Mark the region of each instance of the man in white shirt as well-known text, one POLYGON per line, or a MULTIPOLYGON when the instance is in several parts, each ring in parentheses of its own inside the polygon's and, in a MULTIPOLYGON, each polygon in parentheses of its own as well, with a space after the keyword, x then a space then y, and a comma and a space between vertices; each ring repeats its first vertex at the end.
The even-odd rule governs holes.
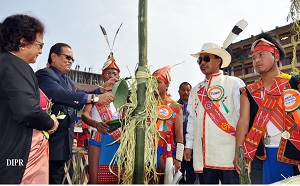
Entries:
POLYGON ((224 75, 220 69, 226 67, 230 64, 231 58, 230 54, 224 49, 214 43, 204 43, 201 50, 202 51, 195 54, 190 54, 194 57, 198 58, 198 62, 200 69, 205 76, 205 80, 196 85, 192 90, 189 99, 187 109, 190 114, 188 118, 186 140, 186 144, 184 154, 184 160, 190 161, 193 148, 193 165, 196 173, 203 173, 203 184, 219 184, 220 181, 223 184, 239 184, 239 178, 234 168, 233 161, 235 149, 235 128, 239 117, 240 101, 240 95, 239 88, 245 86, 244 82, 240 79, 232 76, 224 75))

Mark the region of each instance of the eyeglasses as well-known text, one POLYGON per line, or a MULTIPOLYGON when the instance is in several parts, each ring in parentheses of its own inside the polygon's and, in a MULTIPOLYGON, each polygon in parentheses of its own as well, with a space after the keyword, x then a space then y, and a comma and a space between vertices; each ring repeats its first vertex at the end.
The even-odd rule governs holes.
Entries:
POLYGON ((41 47, 39 48, 42 49, 44 45, 44 43, 37 40, 34 40, 38 43, 40 44, 37 44, 41 47))
POLYGON ((199 57, 197 61, 198 64, 200 65, 203 59, 205 62, 210 62, 210 57, 207 55, 205 55, 202 60, 202 57, 199 57))
POLYGON ((60 55, 64 55, 67 60, 70 61, 71 59, 72 63, 76 60, 72 57, 72 56, 64 54, 57 54, 60 55))
POLYGON ((119 74, 116 72, 105 72, 104 75, 106 76, 110 76, 117 77, 119 74))

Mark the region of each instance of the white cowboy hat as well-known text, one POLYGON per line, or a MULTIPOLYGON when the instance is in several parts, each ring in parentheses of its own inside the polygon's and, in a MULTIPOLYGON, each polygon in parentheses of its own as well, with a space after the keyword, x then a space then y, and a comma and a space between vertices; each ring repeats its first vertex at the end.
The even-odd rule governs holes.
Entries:
POLYGON ((199 58, 200 56, 200 54, 205 53, 214 54, 222 58, 223 62, 221 68, 225 68, 226 67, 230 64, 231 60, 231 56, 226 50, 222 48, 218 45, 214 43, 204 43, 202 46, 201 51, 195 54, 189 54, 192 56, 196 58, 199 58))

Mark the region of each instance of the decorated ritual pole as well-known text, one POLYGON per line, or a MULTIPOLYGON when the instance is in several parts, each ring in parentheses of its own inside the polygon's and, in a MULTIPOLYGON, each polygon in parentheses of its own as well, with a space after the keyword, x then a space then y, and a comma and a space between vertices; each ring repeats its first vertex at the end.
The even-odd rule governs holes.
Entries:
POLYGON ((300 25, 299 21, 300 13, 300 0, 290 0, 291 4, 290 6, 290 10, 286 20, 288 21, 290 18, 293 22, 293 23, 291 27, 291 41, 293 45, 293 58, 291 62, 292 68, 292 74, 295 75, 299 75, 299 70, 296 66, 297 62, 297 46, 300 42, 299 43, 300 29, 300 25))
MULTIPOLYGON (((143 73, 147 73, 147 0, 139 0, 138 15, 138 32, 139 54, 139 64, 136 73, 139 71, 143 73)), ((135 157, 134 174, 134 181, 133 179, 134 184, 143 184, 144 176, 144 153, 145 147, 144 149, 145 143, 145 120, 137 120, 136 135, 135 157)), ((137 118, 140 116, 138 115, 147 114, 143 112, 145 105, 145 98, 146 86, 145 81, 146 83, 146 78, 142 77, 136 77, 137 81, 137 107, 135 111, 137 118)))

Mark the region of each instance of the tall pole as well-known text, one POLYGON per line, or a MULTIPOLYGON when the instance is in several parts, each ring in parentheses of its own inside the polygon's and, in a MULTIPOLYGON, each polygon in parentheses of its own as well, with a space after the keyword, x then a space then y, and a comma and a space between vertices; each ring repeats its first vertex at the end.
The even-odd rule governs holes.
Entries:
MULTIPOLYGON (((147 0, 139 0, 138 15, 138 31, 139 53, 139 65, 137 71, 143 72, 147 73, 147 20, 147 0)), ((137 120, 136 135, 135 157, 134 174, 134 181, 133 179, 134 184, 143 184, 144 176, 144 153, 145 147, 144 149, 145 143, 145 120, 137 120)), ((135 111, 135 115, 139 118, 144 118, 138 116, 146 113, 141 112, 145 109, 145 100, 146 84, 145 86, 146 78, 144 77, 136 77, 137 81, 137 103, 138 101, 137 107, 135 111)))

